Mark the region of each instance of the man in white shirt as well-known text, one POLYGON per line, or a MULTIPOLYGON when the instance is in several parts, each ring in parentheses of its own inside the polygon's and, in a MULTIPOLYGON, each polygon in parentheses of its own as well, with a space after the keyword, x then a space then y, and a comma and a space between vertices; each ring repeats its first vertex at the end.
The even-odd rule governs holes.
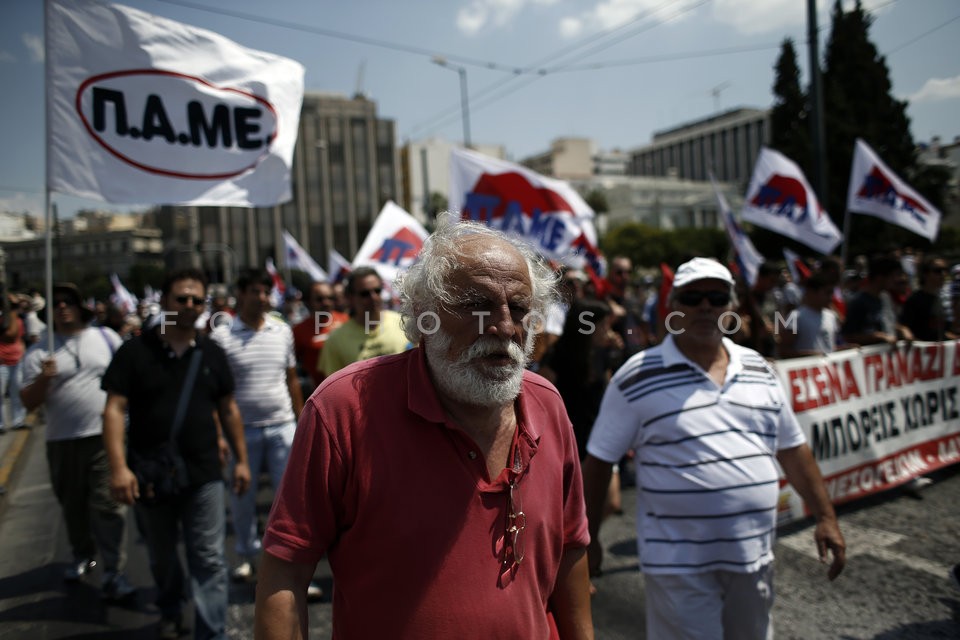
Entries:
POLYGON ((816 519, 815 540, 823 562, 831 550, 834 558, 827 576, 832 580, 843 570, 846 546, 820 472, 774 372, 758 352, 739 346, 724 336, 724 318, 734 309, 733 278, 725 267, 714 260, 696 258, 678 267, 669 297, 668 335, 661 344, 634 355, 616 373, 608 386, 588 443, 583 473, 591 538, 590 567, 599 570, 601 548, 597 537, 612 466, 629 450, 634 449, 638 492, 638 548, 645 585, 648 638, 730 638, 764 640, 771 632, 773 544, 779 488, 778 462, 816 519))
POLYGON ((235 381, 235 397, 243 422, 251 476, 251 487, 244 495, 231 495, 231 510, 234 522, 236 549, 241 561, 230 575, 236 582, 254 578, 256 557, 261 547, 258 532, 256 501, 260 471, 265 467, 276 490, 284 471, 296 428, 296 420, 304 406, 296 370, 292 332, 289 326, 269 313, 272 278, 265 270, 252 268, 242 271, 237 283, 237 315, 231 322, 215 327, 210 337, 225 350, 235 381))

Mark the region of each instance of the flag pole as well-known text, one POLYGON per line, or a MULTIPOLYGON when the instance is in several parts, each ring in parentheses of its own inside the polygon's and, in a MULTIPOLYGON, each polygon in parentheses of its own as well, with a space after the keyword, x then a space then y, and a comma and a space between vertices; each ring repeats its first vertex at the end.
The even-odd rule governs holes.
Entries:
POLYGON ((45 48, 44 65, 44 88, 45 160, 44 190, 45 238, 45 274, 47 341, 48 356, 53 358, 54 348, 54 326, 53 322, 54 304, 52 291, 53 287, 52 231, 52 209, 50 184, 51 144, 51 107, 50 109, 52 70, 51 72, 49 45, 51 41, 49 13, 52 9, 49 5, 49 0, 45 0, 44 9, 44 43, 45 48))
POLYGON ((850 231, 850 225, 853 212, 846 208, 844 217, 843 238, 841 248, 841 268, 846 269, 847 262, 849 235, 850 231))

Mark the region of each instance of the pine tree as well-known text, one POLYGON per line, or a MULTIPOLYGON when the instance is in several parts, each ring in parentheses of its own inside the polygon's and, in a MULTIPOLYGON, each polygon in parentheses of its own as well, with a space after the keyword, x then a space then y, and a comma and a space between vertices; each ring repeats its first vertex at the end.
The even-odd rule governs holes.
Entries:
POLYGON ((770 146, 796 162, 808 175, 812 164, 811 151, 811 138, 809 128, 809 111, 807 103, 807 96, 801 88, 800 73, 793 41, 788 38, 783 41, 780 56, 775 67, 776 75, 773 87, 774 103, 771 112, 771 131, 770 146))
MULTIPOLYGON (((824 205, 838 226, 843 227, 850 170, 856 137, 862 138, 874 149, 892 170, 908 180, 916 171, 915 149, 906 113, 907 103, 894 99, 887 64, 869 38, 869 30, 872 20, 858 0, 851 11, 844 13, 840 0, 835 0, 832 16, 832 30, 827 44, 823 76, 828 189, 826 194, 821 194, 824 205)), ((849 228, 848 246, 855 252, 877 250, 909 238, 916 245, 924 245, 926 241, 911 234, 907 237, 890 225, 866 216, 854 215, 849 228)))
MULTIPOLYGON (((780 152, 798 164, 807 176, 811 175, 812 159, 812 147, 809 118, 808 96, 801 88, 800 75, 795 48, 792 40, 788 38, 782 42, 780 55, 775 66, 775 78, 773 86, 774 102, 770 117, 770 147, 780 152)), ((768 259, 775 261, 780 260, 779 248, 787 247, 801 254, 807 253, 811 250, 803 244, 766 229, 754 227, 750 234, 755 246, 764 248, 768 259), (778 248, 776 252, 769 249, 778 248)))

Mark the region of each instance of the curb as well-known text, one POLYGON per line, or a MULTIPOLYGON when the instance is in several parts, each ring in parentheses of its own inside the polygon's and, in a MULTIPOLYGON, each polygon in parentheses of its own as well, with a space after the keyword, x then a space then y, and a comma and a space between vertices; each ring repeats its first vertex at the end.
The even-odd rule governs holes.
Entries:
POLYGON ((0 463, 0 496, 5 495, 9 480, 31 435, 32 429, 28 428, 8 432, 13 438, 0 463))

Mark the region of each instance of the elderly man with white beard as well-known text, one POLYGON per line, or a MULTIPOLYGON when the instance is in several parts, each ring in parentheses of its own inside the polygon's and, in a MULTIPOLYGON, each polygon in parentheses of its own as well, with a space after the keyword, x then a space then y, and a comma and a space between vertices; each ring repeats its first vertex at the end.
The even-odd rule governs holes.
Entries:
POLYGON ((480 224, 457 222, 448 216, 426 242, 417 262, 399 283, 406 334, 418 349, 356 363, 327 378, 302 411, 287 470, 273 506, 263 544, 265 552, 257 587, 255 632, 257 638, 305 638, 308 634, 306 590, 318 559, 327 554, 336 584, 333 599, 333 638, 593 638, 585 547, 589 542, 576 444, 561 398, 548 382, 524 369, 534 341, 530 328, 556 293, 553 272, 524 244, 480 224))

